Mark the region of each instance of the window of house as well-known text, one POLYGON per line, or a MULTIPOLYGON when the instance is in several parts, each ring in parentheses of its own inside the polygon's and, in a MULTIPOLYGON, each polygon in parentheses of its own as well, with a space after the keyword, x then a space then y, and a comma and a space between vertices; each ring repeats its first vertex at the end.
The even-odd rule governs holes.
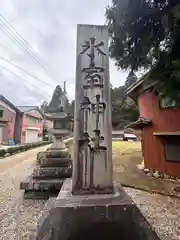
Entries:
POLYGON ((163 137, 163 141, 165 157, 166 161, 179 162, 180 164, 180 136, 170 136, 166 137, 163 137))
POLYGON ((3 116, 3 110, 0 110, 0 118, 4 117, 3 116))
POLYGON ((41 120, 35 117, 31 116, 27 116, 27 123, 30 124, 38 124, 42 121, 41 120))

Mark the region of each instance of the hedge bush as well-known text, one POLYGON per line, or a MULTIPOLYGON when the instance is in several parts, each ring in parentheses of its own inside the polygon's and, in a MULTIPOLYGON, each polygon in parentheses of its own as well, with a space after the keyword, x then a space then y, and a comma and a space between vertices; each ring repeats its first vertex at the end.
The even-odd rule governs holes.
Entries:
POLYGON ((38 142, 26 144, 17 146, 10 147, 6 149, 0 149, 0 157, 4 157, 6 154, 10 154, 10 155, 20 152, 26 151, 30 149, 46 145, 52 143, 52 141, 45 141, 41 142, 38 142))
POLYGON ((6 153, 5 149, 0 149, 0 157, 4 157, 6 153))
POLYGON ((11 155, 16 153, 20 151, 20 148, 18 147, 11 147, 7 149, 6 148, 6 153, 12 154, 11 155))

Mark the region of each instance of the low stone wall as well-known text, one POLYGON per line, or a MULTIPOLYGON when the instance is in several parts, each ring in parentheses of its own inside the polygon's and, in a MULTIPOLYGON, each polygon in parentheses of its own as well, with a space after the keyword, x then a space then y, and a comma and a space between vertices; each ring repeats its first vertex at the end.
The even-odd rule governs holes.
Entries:
POLYGON ((53 142, 51 141, 40 141, 42 142, 38 142, 26 144, 17 146, 13 146, 5 149, 1 148, 3 149, 0 149, 0 158, 6 157, 6 156, 15 154, 21 152, 22 152, 38 147, 50 144, 51 143, 53 142))

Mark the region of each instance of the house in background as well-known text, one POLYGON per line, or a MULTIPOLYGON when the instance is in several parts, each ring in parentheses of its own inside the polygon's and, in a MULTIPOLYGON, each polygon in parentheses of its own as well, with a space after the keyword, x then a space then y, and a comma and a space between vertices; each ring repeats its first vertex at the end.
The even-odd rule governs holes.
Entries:
POLYGON ((158 171, 175 177, 180 177, 180 108, 177 107, 175 102, 170 99, 166 97, 159 99, 154 93, 154 87, 157 83, 147 75, 133 84, 127 89, 127 93, 130 97, 136 101, 139 109, 140 114, 140 118, 135 122, 127 126, 136 129, 141 129, 142 133, 141 135, 142 143, 142 152, 143 152, 145 168, 158 171))
POLYGON ((113 141, 118 140, 116 141, 122 140, 126 141, 131 140, 136 141, 137 139, 136 135, 131 133, 125 133, 125 131, 123 130, 113 130, 112 133, 112 139, 113 141))
POLYGON ((0 95, 0 145, 3 144, 9 144, 9 141, 12 140, 17 144, 21 144, 41 141, 42 139, 43 127, 43 123, 44 121, 43 116, 40 110, 37 106, 20 106, 16 107, 8 100, 2 95, 0 95))
POLYGON ((18 114, 16 119, 17 123, 16 134, 15 142, 17 143, 17 142, 22 144, 27 143, 37 142, 42 140, 43 130, 43 121, 44 123, 43 117, 41 112, 37 106, 17 106, 16 108, 19 110, 20 114, 18 114))
POLYGON ((123 140, 124 136, 124 131, 122 130, 112 130, 112 140, 123 140))
POLYGON ((0 95, 0 145, 3 144, 8 144, 10 140, 14 140, 16 132, 15 130, 17 125, 16 124, 16 116, 21 113, 20 112, 15 106, 2 95, 0 95))

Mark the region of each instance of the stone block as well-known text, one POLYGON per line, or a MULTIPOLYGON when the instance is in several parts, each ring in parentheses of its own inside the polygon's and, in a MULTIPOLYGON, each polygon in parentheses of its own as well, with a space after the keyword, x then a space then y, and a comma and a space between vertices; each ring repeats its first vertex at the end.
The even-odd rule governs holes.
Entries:
POLYGON ((70 166, 69 168, 65 167, 61 167, 53 168, 47 167, 45 168, 35 168, 33 171, 33 178, 36 179, 54 179, 61 178, 59 179, 67 178, 71 177, 72 173, 72 169, 70 166))
POLYGON ((27 191, 47 191, 56 190, 60 190, 64 181, 64 180, 57 179, 45 180, 39 180, 33 179, 33 177, 31 174, 30 176, 20 183, 20 189, 23 189, 27 191))
POLYGON ((57 196, 57 194, 59 190, 55 191, 56 190, 51 191, 47 191, 47 190, 42 191, 28 190, 29 191, 25 190, 24 193, 24 199, 39 200, 47 200, 51 197, 53 197, 57 196))
POLYGON ((51 150, 53 151, 39 152, 37 155, 37 159, 50 158, 57 158, 61 159, 64 158, 68 158, 70 159, 71 157, 69 152, 67 151, 51 150))
POLYGON ((70 181, 68 179, 64 184, 57 199, 50 199, 44 209, 44 213, 39 220, 37 230, 33 232, 30 239, 33 240, 40 240, 44 239, 49 240, 71 240, 75 239, 82 240, 86 239, 87 240, 96 239, 100 240, 109 239, 117 240, 122 239, 149 240, 158 240, 160 239, 141 213, 140 211, 127 195, 122 188, 117 188, 115 185, 115 193, 111 194, 97 195, 92 195, 88 196, 84 195, 71 195, 70 181))
POLYGON ((55 158, 40 158, 42 159, 37 159, 36 164, 40 166, 38 167, 67 167, 71 166, 72 162, 69 158, 61 158, 63 159, 55 158))

